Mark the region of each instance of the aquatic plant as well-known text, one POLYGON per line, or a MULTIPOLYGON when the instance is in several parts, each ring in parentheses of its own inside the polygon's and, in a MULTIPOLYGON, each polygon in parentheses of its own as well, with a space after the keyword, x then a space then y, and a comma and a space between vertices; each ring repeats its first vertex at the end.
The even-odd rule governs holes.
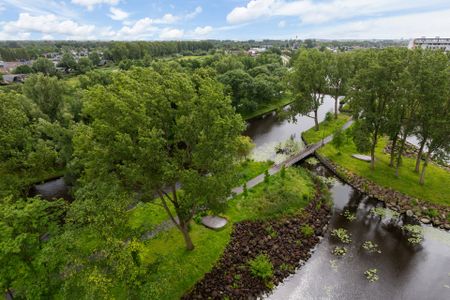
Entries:
POLYGON ((364 276, 365 275, 367 280, 371 282, 375 282, 375 281, 379 280, 379 278, 377 274, 377 269, 375 268, 371 268, 373 269, 368 269, 368 270, 364 272, 364 276))
POLYGON ((308 164, 313 166, 318 164, 319 163, 319 159, 318 161, 315 157, 309 157, 311 158, 306 159, 306 163, 308 163, 308 164))
POLYGON ((345 210, 343 214, 343 215, 347 220, 351 222, 352 221, 356 220, 356 218, 355 214, 350 212, 349 210, 345 210))
POLYGON ((331 186, 335 184, 336 183, 336 179, 333 177, 317 176, 318 179, 324 184, 328 186, 331 186))
POLYGON ((273 274, 273 267, 272 263, 269 258, 266 254, 261 254, 256 257, 248 262, 252 276, 265 280, 272 278, 273 274))
POLYGON ((337 256, 343 256, 347 253, 347 249, 346 247, 342 247, 336 246, 332 251, 333 254, 337 256))
POLYGON ((408 224, 403 226, 403 229, 408 236, 409 236, 408 239, 407 239, 410 244, 415 245, 420 244, 423 240, 423 230, 421 226, 419 225, 414 225, 408 224))
POLYGON ((338 239, 343 243, 347 244, 351 243, 351 240, 350 235, 346 229, 342 228, 337 228, 339 229, 333 229, 330 235, 338 239))
POLYGON ((381 250, 379 250, 378 245, 375 243, 371 241, 366 241, 362 244, 362 248, 369 252, 370 253, 381 253, 381 250))
POLYGON ((375 207, 370 210, 370 213, 375 216, 379 216, 382 219, 386 217, 388 218, 395 219, 399 217, 400 215, 399 213, 392 210, 388 208, 380 207, 375 207))

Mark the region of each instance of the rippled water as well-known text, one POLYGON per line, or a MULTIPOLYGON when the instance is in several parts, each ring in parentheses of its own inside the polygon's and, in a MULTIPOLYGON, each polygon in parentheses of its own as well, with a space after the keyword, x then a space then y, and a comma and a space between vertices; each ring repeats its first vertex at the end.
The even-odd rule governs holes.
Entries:
POLYGON ((331 188, 332 197, 334 202, 333 214, 329 225, 330 229, 318 246, 312 256, 300 270, 286 280, 274 290, 268 299, 410 299, 450 299, 450 233, 430 227, 424 227, 424 240, 420 247, 413 248, 396 227, 390 226, 387 220, 380 221, 380 219, 370 214, 370 209, 383 204, 375 199, 369 198, 343 183, 338 181, 331 188), (342 257, 335 256, 332 251, 336 245, 342 245, 329 235, 332 228, 346 228, 351 235, 352 243, 347 246, 348 251, 346 255, 342 257), (381 253, 369 253, 360 247, 364 241, 372 241, 378 244, 381 253), (377 282, 369 282, 364 275, 364 271, 376 267, 379 278, 377 282), (342 214, 346 209, 355 214, 356 220, 350 222, 342 214))

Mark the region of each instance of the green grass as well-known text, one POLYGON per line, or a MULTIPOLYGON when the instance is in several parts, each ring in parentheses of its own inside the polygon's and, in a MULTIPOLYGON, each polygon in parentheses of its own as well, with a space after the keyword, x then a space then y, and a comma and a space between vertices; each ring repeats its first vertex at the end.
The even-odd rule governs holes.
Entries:
POLYGON ((262 106, 261 106, 256 110, 251 112, 245 113, 241 113, 242 117, 246 120, 248 120, 267 113, 274 111, 287 105, 293 102, 294 101, 292 97, 285 97, 281 99, 273 102, 269 104, 262 106))
POLYGON ((304 170, 296 168, 288 168, 284 179, 279 175, 271 176, 268 184, 263 183, 249 190, 248 196, 241 195, 236 197, 229 202, 229 206, 223 215, 229 220, 229 224, 221 230, 217 231, 210 230, 200 225, 192 223, 190 233, 196 248, 192 252, 186 251, 181 233, 175 228, 159 234, 156 238, 150 240, 145 243, 145 250, 142 254, 142 261, 149 269, 147 280, 142 289, 142 297, 149 299, 178 299, 210 270, 218 259, 229 241, 233 223, 244 220, 273 218, 297 212, 305 206, 314 193, 314 186, 312 180, 304 170))
POLYGON ((358 153, 353 142, 349 140, 341 149, 341 155, 339 155, 337 150, 330 144, 325 145, 319 152, 338 164, 360 176, 367 178, 381 186, 391 188, 401 192, 407 195, 437 204, 446 205, 450 205, 450 173, 442 168, 430 163, 427 168, 425 178, 425 183, 423 186, 418 184, 419 178, 419 174, 413 172, 415 165, 415 159, 403 157, 398 179, 395 175, 395 169, 389 166, 389 155, 382 153, 387 142, 387 138, 382 138, 379 142, 376 149, 376 159, 375 170, 370 170, 370 163, 365 162, 351 157, 352 154, 358 153))
POLYGON ((318 142, 324 138, 334 133, 337 128, 340 128, 349 120, 350 116, 345 114, 339 114, 338 119, 334 119, 334 118, 330 121, 324 121, 319 124, 319 129, 317 132, 314 127, 306 131, 302 134, 306 142, 312 144, 318 142))
POLYGON ((260 162, 252 160, 245 160, 239 166, 237 171, 237 175, 239 179, 239 185, 241 185, 253 178, 263 173, 273 165, 273 162, 269 161, 260 162))

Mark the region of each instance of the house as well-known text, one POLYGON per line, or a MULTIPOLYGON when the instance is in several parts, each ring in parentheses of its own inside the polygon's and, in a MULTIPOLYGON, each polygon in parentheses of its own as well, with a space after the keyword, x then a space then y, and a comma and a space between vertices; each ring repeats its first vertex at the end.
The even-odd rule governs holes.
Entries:
POLYGON ((2 78, 1 84, 6 85, 14 83, 23 83, 28 75, 26 74, 12 74, 10 75, 3 75, 2 78))

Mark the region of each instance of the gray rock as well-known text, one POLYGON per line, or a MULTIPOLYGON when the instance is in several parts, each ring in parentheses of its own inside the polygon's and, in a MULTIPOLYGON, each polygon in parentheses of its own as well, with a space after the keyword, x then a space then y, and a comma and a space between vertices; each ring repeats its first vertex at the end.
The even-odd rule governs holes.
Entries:
POLYGON ((221 217, 215 216, 206 216, 202 218, 202 224, 207 227, 213 229, 218 229, 222 228, 228 223, 227 219, 221 217))
POLYGON ((356 154, 352 154, 352 157, 363 161, 369 162, 371 161, 371 157, 366 155, 356 154))
POLYGON ((406 212, 406 216, 411 217, 414 215, 413 211, 411 210, 407 210, 406 212))
POLYGON ((432 221, 430 219, 426 218, 421 218, 420 221, 424 224, 428 224, 432 221))
POLYGON ((444 224, 444 229, 449 230, 450 230, 450 224, 444 224))

